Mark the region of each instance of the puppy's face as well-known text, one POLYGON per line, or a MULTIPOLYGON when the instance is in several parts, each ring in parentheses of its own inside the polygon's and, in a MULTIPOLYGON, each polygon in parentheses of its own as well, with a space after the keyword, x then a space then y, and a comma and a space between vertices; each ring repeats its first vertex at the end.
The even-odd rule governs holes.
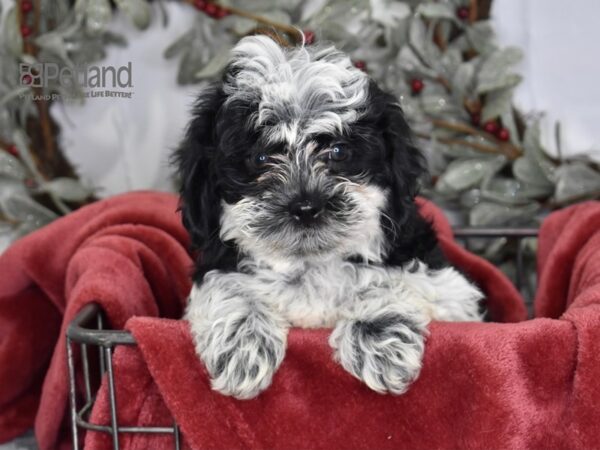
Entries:
POLYGON ((377 262, 382 260, 402 222, 402 205, 413 200, 418 176, 422 170, 420 154, 409 143, 408 128, 394 99, 380 91, 365 73, 355 68, 348 57, 332 49, 284 49, 267 37, 244 38, 235 48, 223 82, 202 95, 187 136, 177 155, 184 181, 182 189, 184 220, 198 246, 205 249, 216 239, 235 246, 241 253, 264 259, 321 258, 332 256, 351 257, 377 262))

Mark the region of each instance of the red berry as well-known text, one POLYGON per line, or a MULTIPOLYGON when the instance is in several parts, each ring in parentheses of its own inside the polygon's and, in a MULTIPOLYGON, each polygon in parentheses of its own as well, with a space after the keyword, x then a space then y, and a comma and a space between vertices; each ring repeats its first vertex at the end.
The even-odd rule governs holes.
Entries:
POLYGON ((304 41, 305 45, 310 45, 314 43, 316 37, 314 32, 310 30, 305 30, 303 31, 304 37, 304 41))
POLYGON ((212 3, 207 3, 204 8, 203 10, 207 15, 214 18, 218 10, 218 6, 212 3))
POLYGON ((499 129, 499 125, 498 124, 495 120, 487 121, 484 125, 484 130, 488 133, 492 134, 496 134, 497 133, 499 129))
POLYGON ((25 25, 22 25, 20 31, 21 31, 21 35, 26 38, 32 34, 32 30, 29 26, 25 25))
POLYGON ((21 4, 21 11, 26 14, 32 11, 33 9, 33 5, 31 1, 27 0, 23 0, 21 4))
POLYGON ((496 135, 499 140, 504 141, 504 142, 509 141, 510 137, 510 132, 509 130, 505 128, 500 128, 496 134, 496 135))
POLYGON ((16 146, 17 145, 12 144, 7 148, 7 152, 13 156, 17 157, 18 155, 18 150, 16 146))
POLYGON ((471 114, 471 123, 475 126, 479 126, 481 121, 481 114, 476 112, 471 114))
POLYGON ((459 19, 464 20, 468 19, 470 15, 470 11, 469 7, 463 6, 456 9, 456 15, 459 19))
POLYGON ((31 75, 27 74, 24 74, 21 80, 21 84, 25 85, 29 85, 31 84, 33 80, 31 75))
POLYGON ((230 11, 226 8, 222 7, 218 7, 217 11, 214 16, 217 19, 221 19, 229 15, 230 13, 230 11))
POLYGON ((410 84, 411 84, 411 89, 413 94, 418 94, 423 90, 424 86, 424 82, 420 79, 413 79, 410 84))
POLYGON ((201 11, 205 10, 207 4, 206 0, 195 0, 194 3, 194 7, 199 10, 201 11))
POLYGON ((38 186, 35 180, 28 178, 27 180, 26 178, 24 182, 27 187, 33 189, 31 188, 35 188, 38 186))
POLYGON ((367 67, 367 65, 365 61, 361 60, 357 60, 353 62, 353 63, 355 67, 363 71, 366 71, 367 67))

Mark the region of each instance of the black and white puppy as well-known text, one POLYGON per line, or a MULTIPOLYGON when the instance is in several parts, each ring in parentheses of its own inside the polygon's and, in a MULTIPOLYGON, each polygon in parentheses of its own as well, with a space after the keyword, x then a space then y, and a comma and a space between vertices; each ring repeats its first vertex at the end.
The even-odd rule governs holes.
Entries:
POLYGON ((290 327, 333 327, 330 341, 335 357, 346 370, 377 392, 403 393, 420 372, 427 324, 432 320, 479 321, 478 302, 483 295, 460 274, 445 263, 430 224, 419 215, 415 201, 419 176, 425 171, 423 157, 412 144, 409 129, 396 98, 383 92, 343 54, 331 47, 283 48, 265 35, 242 38, 235 48, 222 82, 202 92, 185 138, 175 157, 182 180, 181 205, 184 222, 199 253, 186 316, 194 336, 197 353, 206 365, 214 390, 243 399, 252 398, 268 387, 285 354, 287 332, 290 327))

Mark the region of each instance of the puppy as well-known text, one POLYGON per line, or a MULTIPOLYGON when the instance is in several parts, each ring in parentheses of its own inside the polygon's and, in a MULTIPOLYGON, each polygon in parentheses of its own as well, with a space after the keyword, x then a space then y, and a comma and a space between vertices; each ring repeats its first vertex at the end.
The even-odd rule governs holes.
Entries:
POLYGON ((411 142, 410 131, 397 100, 383 91, 345 55, 331 47, 283 48, 265 35, 243 38, 235 47, 222 81, 202 92, 186 135, 174 158, 182 180, 181 205, 183 221, 199 254, 185 318, 190 323, 197 352, 206 366, 215 390, 241 399, 253 398, 268 387, 285 354, 287 332, 290 327, 333 327, 330 342, 336 360, 350 373, 379 393, 402 394, 419 374, 428 324, 431 320, 480 321, 478 302, 483 295, 444 260, 431 225, 419 215, 415 200, 419 178, 424 172, 424 158, 411 142))

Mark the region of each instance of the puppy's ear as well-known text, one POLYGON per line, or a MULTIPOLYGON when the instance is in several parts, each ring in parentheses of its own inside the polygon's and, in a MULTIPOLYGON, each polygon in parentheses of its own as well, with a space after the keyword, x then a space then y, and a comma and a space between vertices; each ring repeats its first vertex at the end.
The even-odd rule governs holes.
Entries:
POLYGON ((219 85, 213 85, 202 92, 193 109, 192 120, 180 145, 174 154, 172 159, 181 181, 180 196, 180 206, 184 225, 190 234, 192 245, 194 249, 206 251, 211 245, 211 240, 218 239, 219 222, 221 213, 220 198, 217 189, 217 175, 215 171, 215 156, 217 152, 217 141, 216 130, 218 113, 225 99, 225 95, 219 85))
POLYGON ((396 230, 388 236, 391 246, 387 264, 400 265, 416 258, 426 263, 432 268, 444 267, 445 259, 437 244, 437 239, 430 222, 420 216, 415 200, 419 187, 419 180, 427 171, 425 158, 419 149, 414 145, 411 131, 400 106, 396 98, 385 93, 385 105, 383 109, 383 134, 388 154, 388 162, 391 173, 391 193, 388 206, 387 216, 393 219, 396 230))
POLYGON ((383 120, 384 124, 384 137, 387 149, 392 178, 392 195, 398 201, 412 203, 419 190, 419 179, 426 173, 426 162, 422 153, 413 143, 411 130, 405 119, 401 108, 396 98, 388 94, 383 94, 386 95, 383 120))

